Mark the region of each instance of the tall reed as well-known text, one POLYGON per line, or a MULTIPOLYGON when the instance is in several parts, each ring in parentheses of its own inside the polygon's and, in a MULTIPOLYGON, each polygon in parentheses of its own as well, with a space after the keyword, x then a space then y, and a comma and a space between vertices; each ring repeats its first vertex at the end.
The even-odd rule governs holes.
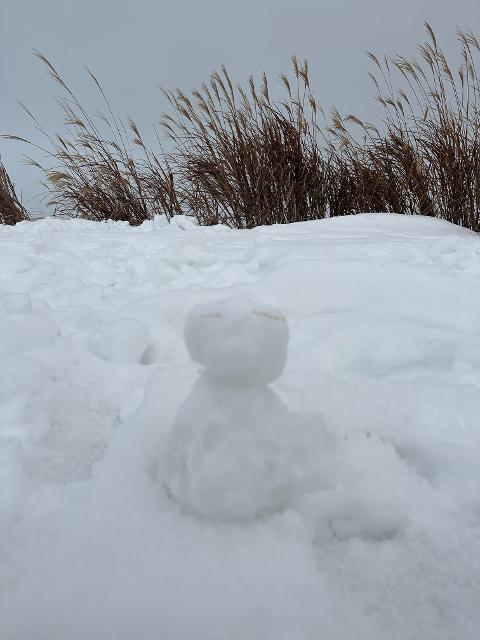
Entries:
POLYGON ((91 115, 45 56, 37 54, 65 95, 59 102, 65 117, 65 133, 50 136, 27 109, 46 139, 46 166, 35 160, 29 161, 42 170, 51 196, 50 203, 61 214, 99 220, 125 220, 134 225, 159 213, 169 217, 181 213, 195 217, 202 224, 223 224, 239 228, 367 212, 390 212, 436 216, 479 232, 480 228, 480 82, 477 70, 480 46, 475 34, 459 31, 460 59, 456 68, 448 61, 431 27, 426 23, 427 37, 415 59, 400 57, 380 59, 370 52, 375 71, 371 74, 381 111, 375 125, 350 114, 342 117, 336 109, 327 121, 311 88, 308 64, 292 57, 293 75, 281 75, 281 98, 275 100, 265 73, 258 84, 251 77, 246 86, 236 85, 225 68, 212 74, 208 82, 189 94, 178 89, 162 91, 170 110, 161 119, 161 129, 170 143, 165 153, 157 135, 157 151, 144 141, 134 120, 116 118, 98 78, 89 73, 106 107, 107 114, 91 115))
POLYGON ((473 33, 457 32, 461 55, 459 68, 454 69, 441 48, 431 27, 427 24, 427 41, 419 47, 420 59, 395 58, 379 60, 374 54, 369 54, 378 74, 370 74, 377 91, 377 100, 382 108, 381 124, 377 126, 362 122, 352 114, 343 119, 335 112, 330 130, 333 136, 333 178, 329 204, 331 216, 368 211, 383 211, 436 216, 471 229, 480 230, 480 84, 477 68, 480 45, 473 33), (360 129, 361 137, 352 133, 352 124, 360 129), (398 89, 394 80, 401 81, 398 89))
POLYGON ((259 88, 251 77, 246 88, 239 85, 235 87, 225 67, 211 75, 209 83, 192 92, 190 96, 179 90, 163 91, 174 113, 163 115, 162 124, 173 146, 170 158, 176 176, 179 191, 189 213, 193 215, 203 224, 224 224, 238 228, 323 218, 327 211, 327 163, 317 142, 317 104, 310 87, 307 62, 300 63, 293 57, 293 83, 284 75, 281 79, 286 95, 282 101, 271 100, 268 80, 264 74, 259 88))
MULTIPOLYGON (((42 171, 50 198, 47 204, 55 209, 56 214, 99 221, 108 219, 126 221, 133 225, 137 225, 157 214, 163 214, 169 217, 180 212, 180 206, 176 198, 173 176, 167 165, 145 143, 135 122, 130 118, 125 122, 115 115, 101 84, 93 73, 87 72, 102 97, 107 113, 90 114, 47 58, 36 51, 37 56, 46 66, 50 76, 62 89, 65 95, 57 100, 64 115, 65 132, 49 135, 29 109, 24 108, 46 140, 45 147, 35 145, 48 159, 47 165, 28 157, 28 162, 42 171)), ((29 140, 12 135, 3 136, 32 144, 29 140)))

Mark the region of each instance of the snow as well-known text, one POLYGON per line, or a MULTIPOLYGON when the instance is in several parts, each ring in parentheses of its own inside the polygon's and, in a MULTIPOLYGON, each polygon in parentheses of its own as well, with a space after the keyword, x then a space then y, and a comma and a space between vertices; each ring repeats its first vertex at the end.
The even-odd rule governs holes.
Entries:
POLYGON ((250 385, 267 384, 277 379, 284 369, 287 357, 288 328, 286 319, 279 310, 256 303, 247 298, 238 296, 231 298, 223 299, 196 306, 190 313, 186 320, 185 335, 186 344, 191 357, 195 361, 203 365, 211 377, 241 385, 250 385))
MULTIPOLYGON (((370 214, 238 232, 221 227, 199 228, 188 219, 154 220, 139 227, 48 219, 0 229, 0 633, 3 640, 218 639, 311 640, 319 638, 385 640, 476 640, 480 623, 480 237, 431 218, 370 214), (216 382, 212 396, 211 376, 191 361, 182 331, 193 307, 241 297, 281 310, 289 326, 288 358, 282 375, 267 387, 268 375, 250 388, 216 382), (200 414, 220 402, 234 440, 220 439, 199 453, 219 453, 204 469, 195 499, 215 510, 232 491, 241 522, 219 522, 184 509, 163 485, 170 439, 185 415, 192 448, 198 435, 191 417, 200 414), (253 518, 270 498, 275 489, 275 509, 253 518), (265 481, 262 451, 276 469, 265 481), (231 459, 237 441, 240 460, 231 459)), ((212 355, 193 337, 193 357, 208 368, 212 355)), ((260 347, 265 336, 261 327, 247 333, 260 347)), ((267 344, 283 344, 279 336, 266 336, 267 344)))
POLYGON ((337 464, 335 437, 326 430, 321 416, 304 416, 289 410, 268 384, 279 377, 285 365, 287 355, 288 331, 286 319, 278 309, 261 305, 245 297, 238 296, 195 306, 186 319, 185 338, 191 358, 205 366, 190 393, 179 409, 168 441, 165 459, 160 462, 166 489, 182 506, 212 521, 236 522, 247 521, 273 511, 291 507, 300 495, 333 487, 337 464))
POLYGON ((247 521, 256 516, 293 505, 294 499, 303 493, 333 486, 337 463, 334 437, 325 430, 321 416, 307 418, 288 410, 276 393, 267 386, 242 387, 218 382, 206 374, 202 374, 179 409, 169 441, 165 463, 165 481, 172 496, 184 506, 209 519, 228 522, 247 521))
POLYGON ((151 336, 145 325, 138 321, 132 319, 124 318, 117 321, 107 323, 106 327, 93 333, 88 342, 88 348, 94 354, 112 363, 142 363, 143 359, 146 355, 151 341, 151 336))

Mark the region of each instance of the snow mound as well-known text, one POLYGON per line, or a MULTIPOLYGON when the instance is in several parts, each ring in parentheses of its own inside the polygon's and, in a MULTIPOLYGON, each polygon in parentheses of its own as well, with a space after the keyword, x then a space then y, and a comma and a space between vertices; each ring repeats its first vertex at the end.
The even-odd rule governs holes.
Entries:
POLYGON ((121 364, 132 363, 141 363, 147 351, 151 341, 151 336, 147 328, 139 321, 127 318, 123 318, 109 325, 104 329, 94 333, 89 340, 88 346, 91 351, 108 362, 121 364))
POLYGON ((242 640, 352 640, 477 640, 480 621, 480 236, 429 217, 372 214, 242 231, 196 226, 182 218, 171 224, 159 218, 133 229, 126 224, 50 219, 0 229, 0 640, 151 640, 155 639, 242 640), (288 321, 288 365, 283 372, 286 324, 255 315, 246 300, 261 300, 281 309, 288 321), (215 303, 212 312, 224 314, 203 324, 195 314, 212 300, 236 300, 230 309, 215 303), (215 348, 235 317, 237 341, 219 358, 215 348), (181 332, 194 304, 192 358, 181 332), (177 501, 161 485, 171 453, 174 462, 171 478, 177 501), (247 342, 258 348, 243 357, 247 342))

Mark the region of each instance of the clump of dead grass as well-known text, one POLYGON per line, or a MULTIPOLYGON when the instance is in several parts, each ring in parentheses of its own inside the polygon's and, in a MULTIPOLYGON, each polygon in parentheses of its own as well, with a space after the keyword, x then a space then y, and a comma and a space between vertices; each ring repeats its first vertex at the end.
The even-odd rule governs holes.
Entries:
POLYGON ((390 212, 436 216, 474 230, 480 230, 480 82, 477 70, 480 45, 474 34, 458 31, 461 59, 456 69, 447 59, 431 27, 427 24, 427 41, 419 47, 419 59, 382 58, 369 54, 376 71, 371 75, 382 111, 377 124, 363 122, 353 115, 341 116, 335 109, 328 123, 311 88, 308 64, 292 58, 293 74, 281 76, 282 98, 274 99, 266 74, 258 84, 251 77, 246 87, 234 83, 225 67, 211 75, 209 81, 189 94, 178 89, 162 91, 171 109, 160 121, 170 149, 164 154, 158 135, 158 153, 143 140, 135 121, 116 118, 98 78, 89 73, 104 102, 107 114, 90 115, 47 58, 37 54, 65 95, 59 101, 65 117, 65 133, 50 136, 28 112, 46 138, 47 167, 35 160, 29 161, 42 170, 56 213, 98 220, 124 220, 136 225, 156 215, 193 215, 201 225, 226 224, 236 229, 365 212, 390 212))
POLYGON ((317 104, 310 87, 307 62, 300 63, 293 57, 293 82, 284 75, 281 79, 286 95, 282 101, 271 100, 268 80, 264 74, 259 87, 251 77, 246 88, 234 85, 225 67, 211 75, 209 82, 188 95, 179 90, 164 91, 174 115, 164 114, 162 124, 174 147, 170 157, 178 182, 181 198, 188 210, 202 224, 224 224, 238 228, 323 218, 327 211, 327 163, 318 145, 317 104))
POLYGON ((372 211, 382 211, 436 216, 471 229, 480 230, 480 85, 477 67, 480 48, 478 40, 472 33, 457 32, 461 55, 459 68, 453 69, 441 48, 431 27, 427 24, 427 41, 419 47, 420 58, 411 60, 401 57, 381 60, 369 53, 378 73, 371 75, 378 93, 377 99, 383 110, 380 126, 364 123, 352 115, 342 118, 335 112, 331 129, 334 139, 333 179, 330 200, 331 215, 372 211), (352 124, 359 128, 361 135, 352 135, 352 124), (403 81, 397 89, 395 80, 403 81))
MULTIPOLYGON (((87 70, 89 75, 99 92, 106 107, 106 113, 90 114, 49 60, 37 51, 37 56, 46 66, 51 77, 62 89, 65 95, 57 100, 64 115, 65 132, 51 136, 41 125, 29 109, 22 105, 46 140, 45 147, 32 145, 42 151, 47 160, 46 164, 27 157, 27 161, 42 172, 49 197, 48 205, 55 208, 55 214, 100 221, 107 220, 127 221, 133 225, 137 225, 157 214, 163 214, 169 217, 181 210, 176 198, 173 176, 169 169, 145 143, 135 122, 130 118, 125 122, 114 114, 102 86, 94 74, 87 70)), ((26 139, 11 135, 5 137, 33 144, 26 139)))
POLYGON ((16 193, 15 187, 10 178, 4 165, 0 161, 0 224, 13 225, 24 220, 28 220, 28 214, 26 208, 24 207, 16 193))

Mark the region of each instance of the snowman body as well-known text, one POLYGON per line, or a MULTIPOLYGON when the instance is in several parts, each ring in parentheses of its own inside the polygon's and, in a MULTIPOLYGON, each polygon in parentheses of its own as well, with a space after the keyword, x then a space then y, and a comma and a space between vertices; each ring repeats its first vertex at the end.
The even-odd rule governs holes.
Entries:
POLYGON ((185 507, 209 519, 227 522, 245 521, 262 514, 285 508, 303 491, 328 485, 332 475, 332 455, 325 465, 325 452, 333 450, 333 441, 325 431, 321 416, 302 416, 289 410, 267 383, 279 376, 286 361, 288 330, 285 318, 276 310, 257 305, 242 297, 196 307, 186 322, 186 340, 191 356, 205 367, 179 410, 168 442, 163 478, 171 496, 185 507))

